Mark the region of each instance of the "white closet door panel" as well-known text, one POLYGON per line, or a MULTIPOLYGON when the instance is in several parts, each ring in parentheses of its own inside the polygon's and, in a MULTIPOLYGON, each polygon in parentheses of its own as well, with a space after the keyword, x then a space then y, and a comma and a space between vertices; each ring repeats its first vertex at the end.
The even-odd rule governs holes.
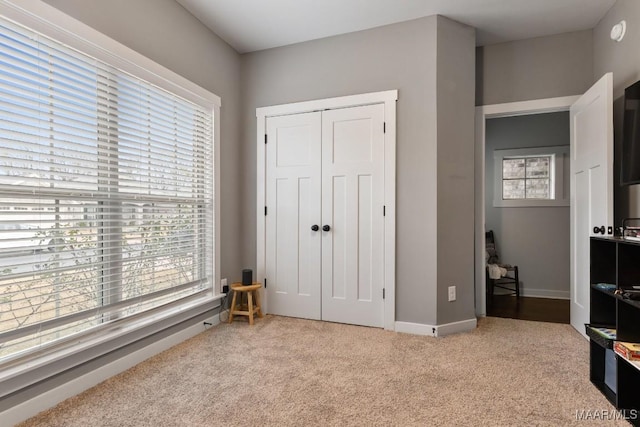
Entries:
POLYGON ((357 224, 358 228, 357 232, 358 268, 358 276, 357 281, 358 285, 356 298, 361 301, 372 301, 374 289, 373 272, 373 239, 374 231, 372 227, 373 223, 373 197, 372 176, 358 176, 358 213, 357 224))
POLYGON ((347 296, 347 291, 346 287, 349 280, 347 267, 348 241, 348 234, 344 232, 335 233, 335 230, 345 230, 347 227, 347 210, 348 206, 347 193, 347 179, 343 176, 335 176, 332 180, 332 185, 329 191, 332 195, 333 209, 330 224, 333 230, 326 233, 328 237, 324 239, 324 253, 328 254, 330 263, 332 264, 331 275, 325 283, 331 284, 331 294, 332 298, 344 300, 347 296))
POLYGON ((322 320, 382 327, 384 311, 383 303, 384 239, 383 205, 384 201, 384 105, 373 105, 324 111, 322 123, 322 223, 331 227, 330 231, 322 231, 322 320))
POLYGON ((266 125, 268 142, 266 152, 266 202, 267 206, 266 233, 266 275, 268 280, 267 293, 269 312, 275 314, 313 319, 321 319, 321 275, 320 266, 321 231, 312 231, 311 225, 320 225, 321 197, 321 112, 268 118, 266 125))

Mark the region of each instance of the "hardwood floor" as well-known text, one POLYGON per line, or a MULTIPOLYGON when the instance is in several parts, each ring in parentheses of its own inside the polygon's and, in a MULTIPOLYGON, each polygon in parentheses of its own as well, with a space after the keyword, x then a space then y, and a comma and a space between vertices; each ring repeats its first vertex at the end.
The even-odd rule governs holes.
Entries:
POLYGON ((570 315, 569 300, 541 298, 525 297, 516 298, 515 296, 503 295, 494 295, 492 299, 487 298, 487 316, 539 321, 557 323, 570 323, 570 315))

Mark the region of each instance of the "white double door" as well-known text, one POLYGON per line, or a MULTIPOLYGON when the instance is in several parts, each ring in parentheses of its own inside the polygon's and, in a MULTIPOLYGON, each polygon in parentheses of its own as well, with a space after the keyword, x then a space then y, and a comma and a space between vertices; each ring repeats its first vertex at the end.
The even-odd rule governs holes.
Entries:
POLYGON ((266 267, 268 310, 272 314, 378 327, 383 327, 384 317, 383 284, 384 264, 384 104, 378 104, 267 118, 266 173, 266 267))

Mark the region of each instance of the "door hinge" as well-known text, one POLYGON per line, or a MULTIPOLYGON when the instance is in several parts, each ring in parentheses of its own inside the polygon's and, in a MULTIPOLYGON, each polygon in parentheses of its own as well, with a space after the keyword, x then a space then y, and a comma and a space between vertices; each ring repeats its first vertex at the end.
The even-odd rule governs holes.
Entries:
POLYGON ((264 143, 267 144, 267 134, 264 135, 265 139, 264 137, 264 143))
POLYGON ((383 295, 383 299, 385 299, 386 295, 385 288, 383 288, 383 293, 382 291, 383 295))
POLYGON ((386 133, 386 122, 383 122, 383 133, 386 133))
POLYGON ((266 290, 267 286, 267 278, 264 278, 264 287, 266 290))
POLYGON ((386 216, 386 205, 383 205, 383 216, 386 216))
POLYGON ((267 216, 267 206, 265 206, 264 209, 264 215, 267 216))

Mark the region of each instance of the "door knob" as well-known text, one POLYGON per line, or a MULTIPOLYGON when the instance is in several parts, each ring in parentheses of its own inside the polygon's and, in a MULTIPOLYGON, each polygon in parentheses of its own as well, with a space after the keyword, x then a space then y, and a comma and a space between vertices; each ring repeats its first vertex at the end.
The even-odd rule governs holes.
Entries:
POLYGON ((331 227, 329 225, 325 225, 322 227, 323 231, 327 232, 330 231, 331 227))
POLYGON ((311 228, 312 232, 313 230, 314 232, 319 230, 319 226, 317 225, 312 225, 311 228))

